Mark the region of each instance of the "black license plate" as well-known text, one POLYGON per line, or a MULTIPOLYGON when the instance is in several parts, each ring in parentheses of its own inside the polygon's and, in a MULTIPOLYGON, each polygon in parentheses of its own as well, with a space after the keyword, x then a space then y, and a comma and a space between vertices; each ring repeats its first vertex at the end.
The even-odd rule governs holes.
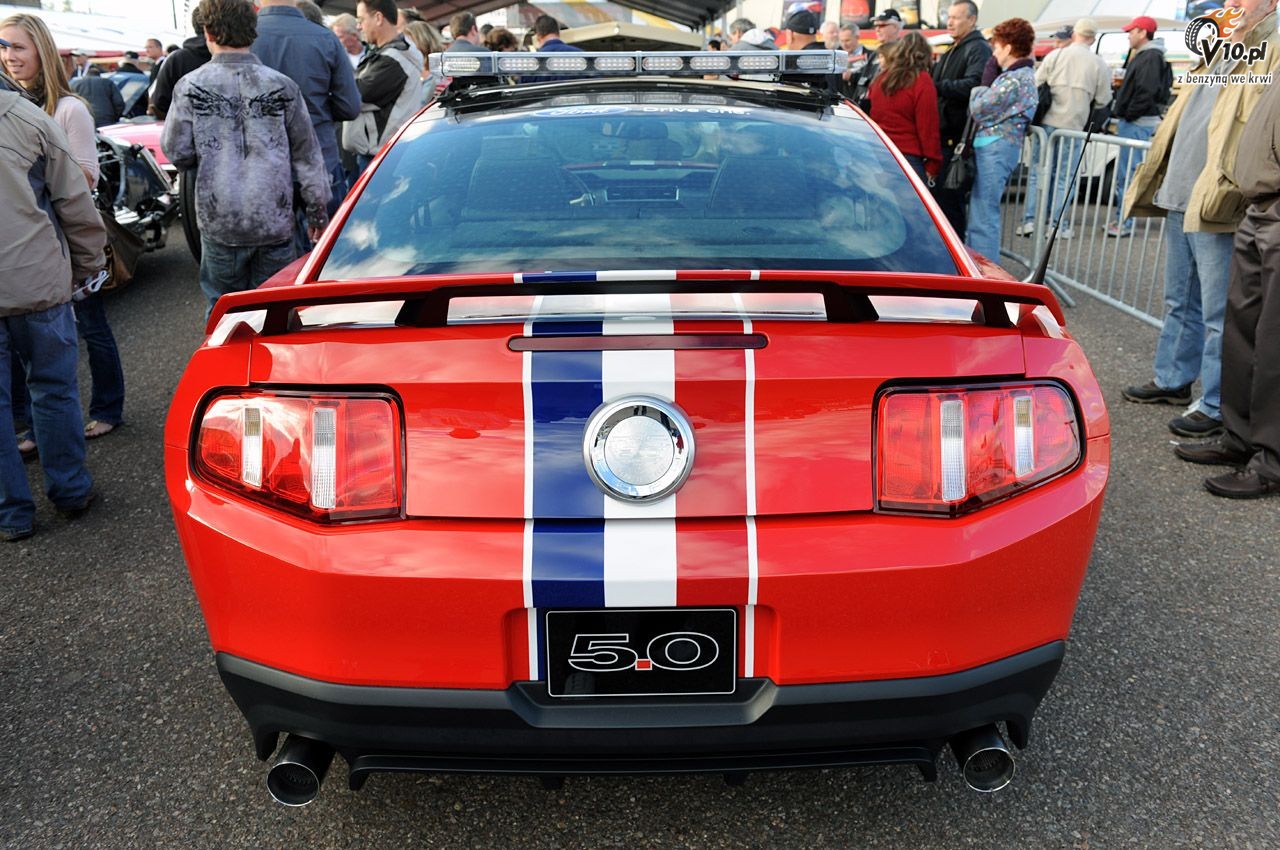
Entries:
POLYGON ((736 654, 737 638, 736 611, 732 609, 609 609, 588 611, 546 611, 545 620, 548 690, 553 697, 591 697, 730 694, 735 690, 737 674, 736 654))

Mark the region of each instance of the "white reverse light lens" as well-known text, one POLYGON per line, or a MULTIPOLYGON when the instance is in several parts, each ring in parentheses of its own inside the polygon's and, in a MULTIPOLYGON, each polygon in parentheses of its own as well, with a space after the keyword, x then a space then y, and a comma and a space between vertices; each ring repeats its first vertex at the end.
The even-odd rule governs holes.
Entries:
POLYGON ((1031 396, 1014 396, 1015 473, 1017 477, 1023 477, 1031 473, 1035 466, 1033 401, 1031 396))
POLYGON ((738 68, 745 71, 766 70, 776 70, 778 67, 778 57, 775 55, 761 55, 759 56, 748 55, 737 57, 738 68))
POLYGON ((682 58, 678 56, 649 56, 642 59, 642 68, 647 71, 676 71, 680 70, 685 66, 682 58))
POLYGON ((500 57, 498 60, 498 70, 508 73, 517 73, 537 71, 539 66, 537 58, 533 57, 523 57, 516 56, 512 57, 500 57))
POLYGON ((627 56, 611 56, 607 57, 597 57, 593 60, 596 69, 602 71, 633 71, 635 67, 635 61, 633 57, 627 56))
POLYGON ((546 68, 550 71, 585 71, 587 68, 587 59, 582 57, 553 57, 546 60, 546 68))
POLYGON ((257 488, 262 486, 262 460, 263 446, 261 408, 246 406, 242 412, 242 428, 243 434, 241 454, 241 478, 248 485, 257 488))
POLYGON ((453 57, 445 56, 443 63, 443 74, 447 76, 478 72, 481 68, 481 63, 478 58, 470 57, 453 57))
POLYGON ((336 409, 328 407, 318 407, 313 410, 312 423, 312 447, 310 477, 311 504, 318 509, 331 510, 336 506, 336 409))
POLYGON ((731 59, 727 56, 696 56, 690 58, 690 65, 691 69, 701 71, 723 71, 728 70, 731 66, 731 59))
POLYGON ((960 501, 966 494, 965 441, 964 428, 964 401, 957 399, 941 401, 940 408, 940 429, 942 480, 942 500, 947 501, 960 501))

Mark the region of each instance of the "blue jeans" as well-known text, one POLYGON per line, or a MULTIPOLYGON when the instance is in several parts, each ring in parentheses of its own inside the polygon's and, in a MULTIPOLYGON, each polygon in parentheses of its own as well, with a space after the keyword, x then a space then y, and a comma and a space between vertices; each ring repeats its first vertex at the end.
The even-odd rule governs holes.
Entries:
POLYGON ((122 424, 125 392, 124 376, 117 345, 107 319, 104 297, 98 293, 78 302, 73 302, 78 334, 85 341, 92 384, 88 418, 113 425, 122 424))
MULTIPOLYGON (((1118 222, 1123 214, 1123 205, 1126 186, 1134 170, 1144 159, 1146 150, 1123 147, 1118 149, 1117 159, 1114 172, 1114 188, 1115 218, 1118 222)), ((1116 135, 1121 138, 1148 141, 1153 135, 1159 122, 1140 119, 1142 123, 1134 123, 1122 119, 1118 121, 1116 135)), ((1128 229, 1133 226, 1133 218, 1123 220, 1123 228, 1128 229)))
POLYGON ((1006 185, 1021 156, 1021 144, 1005 138, 998 138, 980 147, 975 147, 976 176, 969 202, 966 242, 970 247, 994 263, 998 263, 1000 258, 1001 226, 1001 203, 1006 185))
MULTIPOLYGON (((1076 181, 1071 178, 1077 173, 1077 164, 1083 155, 1083 139, 1064 140, 1055 145, 1050 134, 1048 149, 1048 185, 1055 187, 1051 200, 1047 227, 1051 227, 1058 218, 1064 206, 1070 204, 1074 197, 1076 181)), ((1039 174, 1037 168, 1031 168, 1028 175, 1025 205, 1023 219, 1024 223, 1035 221, 1036 214, 1039 174)), ((1033 139, 1032 163, 1037 162, 1040 154, 1038 142, 1033 139)), ((1062 229, 1070 228, 1070 220, 1064 220, 1062 229)))
POLYGON ((1233 248, 1233 233, 1183 233, 1184 214, 1168 212, 1164 232, 1166 252, 1164 323, 1158 341, 1155 362, 1155 383, 1163 388, 1172 389, 1186 386, 1200 377, 1204 395, 1191 407, 1214 419, 1221 420, 1220 405, 1222 330, 1228 287, 1228 277, 1233 248))
POLYGON ((208 315, 218 298, 225 294, 249 290, 258 286, 296 258, 292 240, 272 245, 235 247, 224 245, 202 235, 201 239, 202 253, 199 271, 200 288, 209 301, 208 315))
POLYGON ((908 154, 904 154, 904 157, 913 170, 919 177, 923 181, 927 182, 927 175, 925 169, 925 161, 923 157, 908 154))
POLYGON ((8 436, 14 424, 11 403, 11 346, 24 361, 27 383, 32 400, 33 428, 43 470, 45 494, 59 507, 76 507, 88 500, 93 482, 85 464, 85 445, 76 375, 78 348, 71 304, 63 304, 43 311, 0 318, 0 434, 5 435, 0 441, 0 530, 10 533, 30 531, 36 510, 17 443, 8 436))
MULTIPOLYGON (((86 344, 92 382, 89 412, 89 418, 117 426, 123 422, 124 376, 116 342, 107 321, 104 298, 99 293, 79 302, 72 302, 78 335, 86 344)), ((31 399, 28 391, 23 360, 11 346, 11 406, 16 429, 20 432, 28 430, 32 422, 31 399)))

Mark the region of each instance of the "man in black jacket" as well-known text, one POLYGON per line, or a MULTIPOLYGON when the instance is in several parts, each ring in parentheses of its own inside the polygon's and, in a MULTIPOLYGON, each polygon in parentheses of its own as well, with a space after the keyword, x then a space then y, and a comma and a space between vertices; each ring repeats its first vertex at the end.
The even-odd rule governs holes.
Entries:
MULTIPOLYGON (((1138 16, 1124 28, 1128 35, 1131 49, 1126 60, 1123 82, 1115 98, 1113 113, 1118 119, 1116 135, 1123 138, 1147 141, 1152 137, 1163 113, 1164 107, 1170 102, 1173 76, 1169 63, 1165 59, 1165 47, 1162 40, 1154 40, 1157 22, 1149 16, 1138 16)), ((1128 178, 1143 158, 1144 151, 1140 148, 1123 148, 1119 155, 1115 173, 1115 220, 1108 223, 1106 230, 1107 236, 1128 237, 1132 231, 1132 219, 1121 221, 1124 194, 1128 178)))
POLYGON ((171 105, 173 88, 183 76, 210 61, 211 55, 203 37, 203 25, 199 17, 198 6, 192 12, 191 19, 193 30, 197 35, 185 40, 180 49, 170 55, 161 65, 152 88, 150 110, 157 118, 163 120, 171 105))
MULTIPOLYGON (((992 53, 992 48, 977 27, 978 7, 972 0, 959 0, 948 7, 947 28, 954 40, 950 49, 933 67, 933 79, 937 90, 943 158, 942 174, 946 173, 955 146, 963 136, 968 110, 970 91, 980 83, 985 65, 992 53)), ((966 232, 968 187, 962 190, 946 190, 940 180, 934 190, 936 200, 957 233, 962 235, 966 232)))
POLYGON ((71 80, 71 87, 74 92, 87 101, 94 116, 95 128, 118 122, 124 112, 125 103, 118 87, 103 76, 100 68, 92 65, 84 76, 71 80))

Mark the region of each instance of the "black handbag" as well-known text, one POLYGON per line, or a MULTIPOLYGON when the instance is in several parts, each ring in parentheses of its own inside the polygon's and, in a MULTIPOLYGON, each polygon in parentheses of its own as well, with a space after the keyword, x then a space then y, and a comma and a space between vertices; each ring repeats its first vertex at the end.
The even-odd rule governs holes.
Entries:
POLYGON ((956 144, 942 180, 942 188, 951 191, 967 191, 972 185, 976 176, 976 165, 974 161, 971 144, 975 130, 971 117, 967 118, 962 138, 956 144))

